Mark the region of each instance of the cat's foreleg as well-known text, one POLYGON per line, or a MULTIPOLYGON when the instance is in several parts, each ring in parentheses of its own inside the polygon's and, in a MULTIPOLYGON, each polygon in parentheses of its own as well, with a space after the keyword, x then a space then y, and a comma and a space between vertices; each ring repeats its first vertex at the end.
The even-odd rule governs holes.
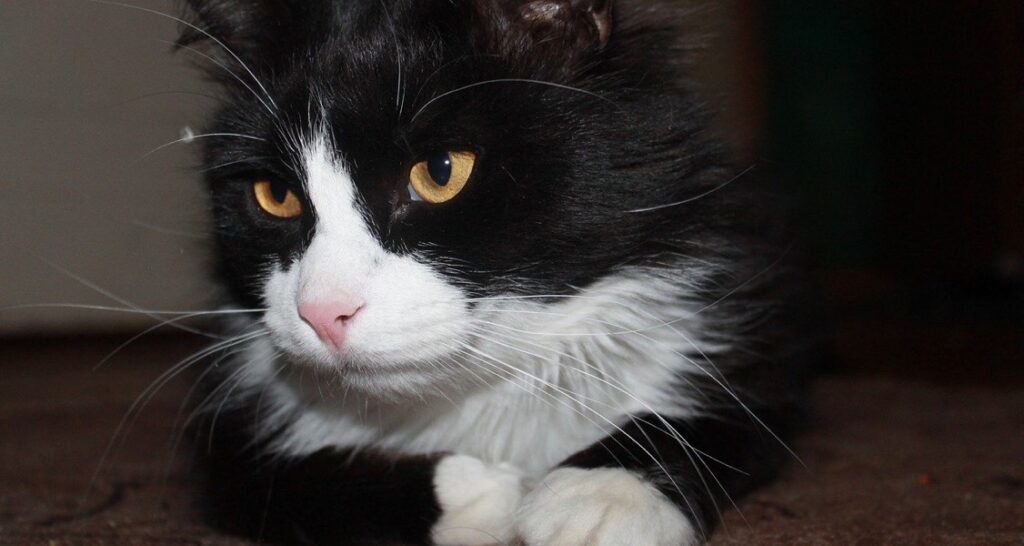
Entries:
POLYGON ((369 451, 353 452, 335 449, 325 449, 304 457, 276 457, 261 461, 235 450, 215 450, 207 457, 207 499, 220 525, 257 539, 283 543, 333 545, 396 544, 454 546, 474 546, 508 544, 513 538, 513 517, 523 495, 521 473, 507 465, 488 465, 472 457, 461 455, 408 456, 369 451))
POLYGON ((223 450, 215 448, 205 460, 206 502, 211 516, 219 526, 261 541, 290 544, 357 545, 382 543, 429 544, 430 529, 440 511, 433 489, 433 474, 440 458, 431 456, 413 457, 394 457, 380 453, 362 452, 355 454, 343 450, 325 449, 306 456, 263 456, 247 450, 223 450))
POLYGON ((773 474, 785 449, 779 440, 740 412, 730 415, 669 422, 673 431, 653 415, 637 417, 619 432, 570 458, 543 478, 524 499, 516 516, 515 530, 520 540, 528 546, 690 546, 703 543, 723 511, 730 507, 732 500, 773 474))

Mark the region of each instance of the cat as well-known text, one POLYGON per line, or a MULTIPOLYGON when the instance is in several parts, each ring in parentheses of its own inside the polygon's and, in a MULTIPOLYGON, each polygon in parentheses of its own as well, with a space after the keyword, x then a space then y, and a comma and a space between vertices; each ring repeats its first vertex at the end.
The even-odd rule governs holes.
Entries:
POLYGON ((200 140, 214 223, 216 270, 234 315, 221 358, 205 372, 196 435, 204 498, 213 521, 231 531, 279 543, 585 546, 702 544, 733 500, 769 478, 793 455, 787 446, 802 416, 807 363, 813 358, 802 278, 789 257, 778 208, 751 173, 731 167, 725 147, 708 135, 708 111, 688 87, 685 15, 669 2, 593 0, 185 0, 188 18, 176 48, 198 58, 225 93, 200 140))

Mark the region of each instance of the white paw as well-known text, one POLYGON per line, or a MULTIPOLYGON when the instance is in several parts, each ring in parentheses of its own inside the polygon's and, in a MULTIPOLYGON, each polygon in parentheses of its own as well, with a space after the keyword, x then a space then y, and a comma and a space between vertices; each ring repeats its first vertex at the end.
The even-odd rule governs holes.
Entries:
POLYGON ((512 540, 514 516, 523 494, 522 474, 510 465, 489 465, 475 458, 463 455, 450 455, 441 460, 435 469, 434 488, 443 513, 432 529, 432 540, 439 546, 475 546, 505 544, 512 540))
POLYGON ((632 473, 619 469, 595 469, 561 468, 547 475, 525 499, 517 515, 515 532, 529 546, 693 546, 701 543, 691 523, 675 505, 651 484, 632 473))

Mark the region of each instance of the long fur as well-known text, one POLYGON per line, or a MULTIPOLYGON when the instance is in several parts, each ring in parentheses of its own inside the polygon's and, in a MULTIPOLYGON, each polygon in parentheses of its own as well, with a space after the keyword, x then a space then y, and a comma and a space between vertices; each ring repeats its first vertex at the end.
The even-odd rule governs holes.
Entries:
POLYGON ((194 24, 181 35, 180 46, 201 53, 226 94, 206 133, 230 136, 203 140, 218 246, 217 270, 235 306, 267 308, 261 316, 233 324, 235 331, 267 330, 210 375, 197 429, 210 445, 203 462, 212 512, 227 527, 289 543, 474 543, 477 539, 437 527, 455 521, 484 531, 537 544, 615 544, 625 535, 655 544, 690 544, 707 536, 724 506, 768 477, 789 454, 786 444, 800 416, 804 371, 814 352, 801 281, 773 201, 750 170, 731 167, 721 146, 706 135, 707 114, 687 86, 685 19, 670 3, 568 0, 188 0, 194 24), (435 206, 409 199, 409 169, 432 153, 469 150, 478 158, 465 189, 451 202, 435 206), (301 301, 325 301, 344 291, 367 301, 350 323, 341 349, 325 346, 297 309, 301 301), (284 183, 304 205, 299 219, 283 220, 264 214, 251 196, 257 179, 284 183), (562 501, 533 487, 554 484, 579 501, 581 513, 552 509, 562 501), (474 507, 462 491, 491 491, 474 507), (482 476, 469 486, 461 474, 482 476))

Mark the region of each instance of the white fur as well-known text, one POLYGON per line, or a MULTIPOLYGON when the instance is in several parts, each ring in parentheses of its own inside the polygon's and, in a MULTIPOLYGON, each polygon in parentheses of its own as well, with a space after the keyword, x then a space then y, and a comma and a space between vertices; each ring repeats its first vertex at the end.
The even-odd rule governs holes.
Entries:
POLYGON ((636 475, 621 469, 593 469, 563 468, 550 473, 526 498, 517 514, 515 527, 518 535, 529 546, 696 546, 700 541, 691 523, 676 506, 651 484, 636 475))
POLYGON ((479 546, 508 543, 513 537, 513 520, 523 494, 523 475, 516 469, 506 464, 490 466, 475 458, 462 455, 453 455, 444 458, 437 465, 434 477, 435 492, 443 513, 432 529, 432 538, 437 546, 479 546))
POLYGON ((590 445, 629 421, 629 415, 654 412, 665 417, 686 417, 700 411, 699 393, 686 393, 685 377, 710 373, 711 365, 702 359, 701 352, 712 355, 722 347, 701 337, 701 320, 679 299, 680 281, 637 270, 611 277, 573 297, 546 304, 535 300, 496 300, 480 304, 466 320, 453 326, 453 337, 463 338, 464 353, 450 353, 442 369, 428 363, 388 367, 385 361, 377 381, 419 390, 420 397, 381 397, 349 392, 353 370, 319 375, 302 371, 281 372, 274 345, 265 339, 254 341, 241 358, 252 370, 252 387, 266 391, 265 406, 279 410, 267 415, 298 415, 275 445, 282 453, 305 454, 327 447, 377 447, 402 453, 423 454, 454 451, 492 462, 506 461, 538 477, 570 455, 590 445))
POLYGON ((296 360, 332 372, 344 367, 350 385, 372 392, 416 392, 441 369, 425 369, 408 365, 448 354, 447 345, 458 338, 458 325, 467 321, 465 302, 460 290, 446 282, 435 271, 411 258, 387 252, 372 235, 361 213, 353 182, 343 167, 333 156, 327 138, 319 136, 304 148, 306 188, 317 218, 315 235, 299 261, 287 269, 275 265, 268 276, 263 293, 268 309, 264 319, 277 345, 296 360), (324 344, 298 314, 298 301, 329 301, 341 293, 349 294, 364 301, 364 307, 349 324, 340 356, 324 344))

